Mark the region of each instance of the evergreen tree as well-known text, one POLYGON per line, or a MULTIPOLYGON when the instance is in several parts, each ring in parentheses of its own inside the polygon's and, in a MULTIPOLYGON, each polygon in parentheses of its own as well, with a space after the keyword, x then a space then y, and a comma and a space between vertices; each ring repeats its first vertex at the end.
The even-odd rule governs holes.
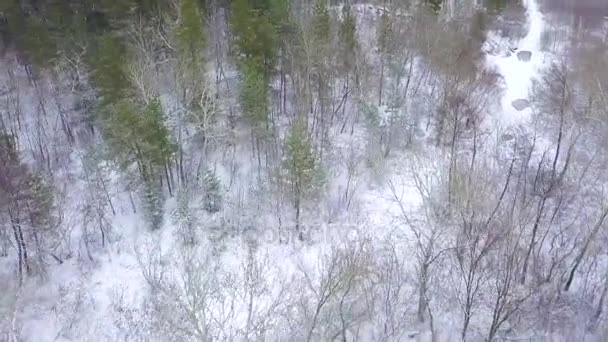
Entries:
POLYGON ((129 94, 129 81, 124 69, 126 57, 126 52, 123 44, 117 37, 110 33, 106 33, 98 37, 96 41, 95 47, 89 57, 90 63, 92 67, 92 80, 96 89, 102 97, 101 104, 104 105, 116 103, 129 94))
POLYGON ((242 76, 240 88, 240 104, 243 112, 257 134, 260 135, 266 128, 268 114, 267 85, 264 75, 253 62, 248 62, 243 65, 242 70, 242 76))
POLYGON ((377 40, 378 50, 380 57, 380 77, 378 91, 378 106, 382 105, 383 97, 385 70, 386 64, 391 62, 394 51, 393 41, 394 37, 392 18, 386 10, 382 14, 379 21, 377 31, 377 40))
POLYGON ((310 23, 312 43, 311 56, 313 66, 317 71, 317 73, 324 73, 328 67, 328 61, 330 52, 331 34, 331 28, 330 17, 326 0, 317 0, 313 9, 313 15, 310 23))
POLYGON ((289 187, 295 212, 296 230, 300 233, 299 238, 304 239, 300 229, 300 222, 302 203, 312 195, 314 189, 317 189, 321 182, 321 175, 319 171, 312 144, 308 135, 307 129, 302 121, 299 120, 293 123, 286 141, 285 152, 285 158, 283 162, 283 168, 286 174, 285 178, 289 187))
POLYGON ((394 52, 395 47, 394 44, 394 40, 393 19, 390 14, 385 10, 380 17, 378 24, 377 33, 377 43, 379 51, 382 56, 387 56, 394 52))
POLYGON ((153 101, 141 111, 133 101, 124 99, 108 108, 109 116, 104 125, 106 138, 115 156, 124 169, 128 169, 133 163, 137 163, 140 175, 144 183, 159 177, 160 173, 169 161, 175 150, 175 146, 170 139, 169 131, 164 124, 164 116, 159 100, 153 101))
POLYGON ((240 64, 247 63, 248 67, 255 66, 259 68, 267 81, 273 71, 276 62, 278 45, 278 37, 276 27, 272 22, 272 16, 267 9, 266 2, 251 3, 247 0, 235 0, 232 4, 231 26, 237 53, 237 60, 240 64))
POLYGON ((430 10, 435 14, 439 14, 443 6, 443 0, 427 0, 430 10))
POLYGON ((357 37, 356 18, 353 16, 349 5, 343 5, 342 18, 338 33, 338 47, 339 51, 338 56, 339 66, 342 72, 346 75, 351 73, 355 70, 356 66, 358 51, 359 47, 357 37))
POLYGON ((25 49, 30 59, 30 63, 37 68, 40 69, 53 64, 56 49, 50 36, 48 29, 44 24, 41 19, 35 16, 29 16, 26 20, 26 28, 23 34, 22 39, 25 49))
POLYGON ((205 174, 203 180, 203 190, 204 194, 203 203, 203 209, 210 213, 214 213, 220 211, 222 206, 221 183, 214 171, 208 170, 205 174))
POLYGON ((177 29, 177 36, 180 58, 185 68, 199 76, 198 69, 202 67, 202 62, 201 58, 204 47, 205 49, 206 40, 203 29, 203 25, 201 11, 196 0, 180 0, 179 23, 177 29))
POLYGON ((319 118, 319 124, 315 126, 314 137, 321 137, 317 140, 320 144, 319 152, 322 159, 324 148, 328 146, 328 127, 330 120, 328 115, 333 72, 332 65, 332 58, 334 54, 332 50, 332 43, 331 20, 326 0, 317 0, 313 7, 313 13, 307 29, 308 37, 306 44, 307 61, 310 63, 303 71, 303 77, 308 80, 311 94, 309 94, 310 100, 311 112, 314 112, 312 96, 312 92, 316 90, 319 118), (311 76, 306 76, 308 72, 311 76))
POLYGON ((311 22, 312 34, 313 38, 320 48, 327 48, 330 42, 331 33, 330 35, 331 25, 330 20, 331 20, 326 0, 316 0, 313 10, 313 14, 311 22))
POLYGON ((152 230, 157 230, 162 227, 164 219, 164 197, 162 189, 157 179, 151 179, 144 182, 142 192, 143 190, 143 206, 145 217, 148 222, 149 226, 152 230))
POLYGON ((197 234, 196 230, 197 226, 197 214, 191 206, 192 192, 188 187, 181 187, 178 192, 176 197, 176 207, 173 213, 172 218, 178 229, 178 233, 182 238, 185 244, 193 245, 197 243, 197 234))
POLYGON ((24 273, 31 274, 33 267, 33 262, 38 261, 38 270, 44 266, 44 253, 49 251, 44 250, 44 236, 53 226, 53 217, 54 201, 53 190, 49 183, 43 175, 32 172, 22 160, 19 154, 14 136, 4 133, 0 133, 0 214, 7 219, 7 223, 11 228, 17 254, 19 282, 23 280, 24 273))
POLYGON ((163 209, 163 194, 160 180, 175 150, 175 146, 171 141, 169 132, 164 123, 164 116, 159 100, 153 101, 140 111, 133 101, 125 99, 109 107, 110 114, 104 125, 106 138, 115 157, 124 170, 128 171, 133 163, 137 164, 140 178, 143 186, 142 193, 144 208, 151 227, 155 229, 162 225, 163 209))
POLYGON ((165 116, 160 102, 157 98, 147 105, 144 109, 141 121, 141 131, 139 133, 143 148, 142 152, 146 155, 149 162, 158 168, 163 167, 168 163, 175 151, 175 145, 171 140, 170 133, 165 124, 165 116))

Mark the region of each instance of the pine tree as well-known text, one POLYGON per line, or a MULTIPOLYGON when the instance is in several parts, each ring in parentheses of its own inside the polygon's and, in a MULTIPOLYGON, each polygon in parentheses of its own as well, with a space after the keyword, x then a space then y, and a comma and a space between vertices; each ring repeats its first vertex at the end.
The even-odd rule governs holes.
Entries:
POLYGON ((149 162, 159 168, 165 166, 169 161, 175 151, 175 145, 171 140, 170 133, 165 124, 165 116, 160 102, 157 98, 147 105, 144 110, 141 119, 141 130, 139 133, 143 148, 142 150, 149 162))
POLYGON ((342 18, 338 33, 339 42, 338 46, 339 52, 338 56, 339 66, 342 72, 346 75, 350 74, 355 70, 359 47, 357 37, 357 33, 356 20, 352 13, 349 5, 343 5, 342 18))
POLYGON ((443 0, 427 0, 430 9, 435 15, 439 14, 443 6, 443 0))
POLYGON ((181 187, 177 193, 176 206, 172 216, 174 222, 178 229, 178 233, 182 238, 185 244, 193 245, 197 243, 196 220, 196 214, 191 206, 192 194, 191 190, 187 187, 181 187))
POLYGON ((0 208, 7 218, 11 228, 17 253, 19 285, 23 282, 24 274, 30 274, 30 263, 28 255, 31 251, 25 237, 24 229, 22 225, 25 194, 27 191, 27 176, 29 173, 26 166, 21 163, 14 136, 0 131, 0 208))
POLYGON ((250 4, 249 0, 235 0, 232 4, 231 26, 237 53, 237 61, 241 64, 248 64, 248 67, 255 66, 261 71, 267 82, 274 69, 277 57, 277 52, 279 41, 276 27, 272 22, 272 16, 267 9, 266 3, 264 2, 250 4))
POLYGON ((153 230, 157 230, 161 228, 164 221, 164 198, 162 189, 157 179, 151 179, 144 182, 142 191, 143 193, 143 209, 150 228, 153 230))
POLYGON ((133 101, 125 99, 109 107, 109 118, 104 124, 106 138, 116 158, 126 171, 133 163, 137 164, 140 175, 143 182, 148 182, 159 177, 175 151, 175 146, 171 141, 169 132, 164 123, 164 116, 159 100, 153 101, 141 111, 133 101))
POLYGON ((392 18, 390 14, 385 10, 382 14, 378 23, 377 34, 377 42, 379 51, 383 54, 391 53, 392 47, 392 41, 393 35, 392 18))
POLYGON ((179 21, 177 29, 177 38, 181 63, 183 63, 183 72, 188 72, 193 73, 197 76, 200 76, 199 68, 203 68, 202 61, 202 54, 206 44, 206 38, 204 34, 202 17, 201 12, 196 0, 180 0, 179 21))
POLYGON ((205 174, 203 180, 203 190, 204 194, 203 205, 203 209, 210 213, 214 213, 220 211, 222 206, 221 183, 214 171, 208 170, 205 174))
POLYGON ((242 70, 242 78, 240 88, 240 101, 241 109, 252 126, 256 135, 261 136, 266 129, 268 113, 267 84, 264 76, 257 66, 252 62, 248 62, 243 65, 242 70))
POLYGON ((42 174, 36 174, 22 161, 17 148, 15 136, 0 132, 0 213, 7 218, 7 223, 11 228, 17 254, 19 283, 23 281, 23 276, 31 273, 33 261, 38 261, 38 269, 41 270, 44 265, 43 254, 48 251, 44 250, 44 236, 53 225, 53 214, 54 202, 53 189, 42 174))
POLYGON ((24 47, 30 59, 30 63, 38 69, 42 69, 53 64, 56 49, 49 33, 48 29, 40 18, 36 16, 29 16, 26 20, 26 27, 21 38, 24 47))
POLYGON ((299 120, 293 123, 286 141, 285 152, 285 158, 283 162, 283 168, 286 174, 285 178, 291 191, 290 191, 295 212, 296 230, 299 234, 299 238, 302 240, 303 236, 300 230, 300 222, 302 203, 312 195, 314 189, 318 188, 322 181, 312 145, 306 128, 303 121, 299 120))
POLYGON ((325 73, 329 72, 329 63, 331 36, 331 25, 329 12, 326 0, 317 0, 313 9, 313 15, 310 23, 311 49, 310 53, 313 67, 316 71, 317 75, 322 81, 319 85, 320 88, 324 87, 320 84, 327 82, 325 73))
POLYGON ((391 62, 394 51, 393 38, 394 40, 393 23, 390 14, 385 10, 382 14, 379 21, 377 31, 377 40, 378 50, 380 57, 380 76, 378 92, 378 106, 382 105, 383 98, 384 82, 385 73, 384 73, 386 64, 391 62))
POLYGON ((92 67, 92 80, 96 89, 102 97, 101 104, 105 105, 118 102, 129 94, 129 81, 124 69, 126 54, 124 46, 117 37, 110 33, 106 33, 98 37, 96 41, 95 48, 89 56, 90 63, 92 67))

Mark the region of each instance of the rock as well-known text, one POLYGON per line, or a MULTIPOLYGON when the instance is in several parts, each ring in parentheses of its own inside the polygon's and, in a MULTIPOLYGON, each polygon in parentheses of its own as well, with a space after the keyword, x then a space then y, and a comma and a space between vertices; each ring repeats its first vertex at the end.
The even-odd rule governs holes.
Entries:
POLYGON ((521 61, 525 62, 529 62, 530 61, 532 56, 532 52, 530 51, 519 51, 517 54, 518 59, 521 61))
POLYGON ((512 102, 512 105, 516 110, 521 111, 529 107, 530 105, 529 101, 525 99, 517 99, 512 102))
POLYGON ((503 142, 505 142, 513 140, 514 136, 511 134, 510 134, 507 133, 502 135, 501 140, 503 142))

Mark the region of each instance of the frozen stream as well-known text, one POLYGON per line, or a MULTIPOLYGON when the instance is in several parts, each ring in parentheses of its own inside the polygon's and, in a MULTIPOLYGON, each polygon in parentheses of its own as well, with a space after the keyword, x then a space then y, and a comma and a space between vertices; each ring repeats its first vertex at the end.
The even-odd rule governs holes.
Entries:
POLYGON ((541 50, 541 36, 543 31, 544 21, 543 16, 540 12, 537 0, 524 0, 524 4, 526 8, 528 31, 526 36, 512 47, 515 51, 509 54, 487 55, 488 61, 491 65, 495 66, 504 79, 505 85, 505 90, 501 101, 502 105, 502 111, 497 112, 496 120, 496 124, 503 128, 514 126, 525 123, 530 117, 531 109, 525 105, 526 101, 529 97, 529 93, 532 83, 533 78, 535 78, 543 62, 543 58, 541 50), (525 55, 529 55, 528 52, 532 53, 529 61, 525 60, 525 55))

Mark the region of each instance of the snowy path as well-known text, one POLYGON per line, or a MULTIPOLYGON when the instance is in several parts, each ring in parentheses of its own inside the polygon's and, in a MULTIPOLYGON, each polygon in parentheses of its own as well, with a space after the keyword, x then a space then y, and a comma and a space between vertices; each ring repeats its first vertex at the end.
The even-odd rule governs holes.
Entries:
POLYGON ((524 1, 527 11, 529 30, 526 36, 516 45, 517 51, 507 56, 501 55, 488 55, 487 58, 490 65, 495 66, 504 79, 505 85, 505 91, 501 100, 502 110, 495 119, 497 125, 502 128, 506 128, 526 123, 530 117, 531 112, 530 108, 526 108, 520 111, 513 107, 513 101, 521 99, 528 99, 533 78, 537 75, 539 70, 543 63, 543 54, 541 51, 541 40, 544 24, 543 16, 540 12, 537 0, 529 0, 524 1), (531 52, 531 57, 530 61, 523 61, 518 58, 517 52, 527 51, 531 52))

